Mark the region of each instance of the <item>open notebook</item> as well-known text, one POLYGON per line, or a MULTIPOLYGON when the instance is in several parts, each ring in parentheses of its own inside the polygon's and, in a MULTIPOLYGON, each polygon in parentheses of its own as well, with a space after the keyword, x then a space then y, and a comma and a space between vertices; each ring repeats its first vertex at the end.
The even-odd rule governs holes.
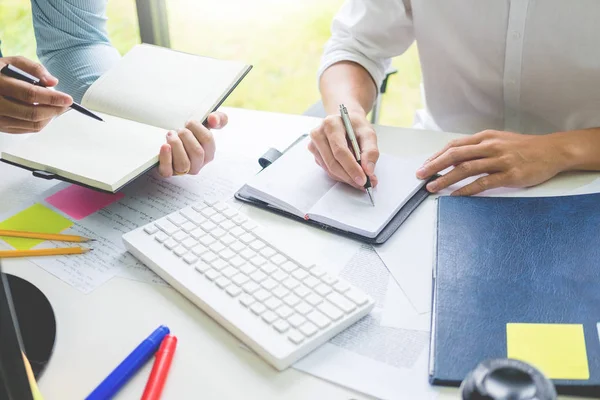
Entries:
POLYGON ((404 159, 385 154, 381 155, 376 168, 379 184, 373 191, 375 206, 371 205, 367 194, 346 184, 333 181, 314 161, 312 154, 307 150, 308 138, 295 145, 245 185, 242 192, 243 197, 264 202, 269 206, 293 215, 366 238, 375 238, 387 225, 398 212, 425 183, 415 177, 415 172, 422 163, 421 159, 404 159))
POLYGON ((205 120, 207 116, 219 106, 249 71, 252 67, 239 62, 218 60, 179 52, 159 47, 144 44, 136 46, 123 57, 118 64, 98 79, 85 93, 82 104, 102 117, 105 122, 98 121, 71 110, 60 116, 39 133, 2 153, 2 160, 29 169, 52 173, 63 179, 113 193, 158 163, 159 148, 165 142, 167 130, 183 128, 188 119, 205 120))

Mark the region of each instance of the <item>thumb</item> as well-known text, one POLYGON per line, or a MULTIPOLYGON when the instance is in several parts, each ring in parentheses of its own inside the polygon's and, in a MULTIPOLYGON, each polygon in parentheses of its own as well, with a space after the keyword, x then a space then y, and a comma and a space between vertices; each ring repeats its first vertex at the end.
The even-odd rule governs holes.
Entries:
POLYGON ((361 151, 361 165, 363 169, 368 176, 373 176, 375 171, 375 167, 377 162, 379 158, 379 151, 377 143, 377 138, 375 133, 372 129, 369 132, 362 134, 358 137, 358 140, 361 151))
POLYGON ((228 118, 226 114, 221 112, 214 112, 209 115, 207 119, 208 123, 208 127, 211 129, 218 129, 222 128, 227 125, 228 119, 228 118))

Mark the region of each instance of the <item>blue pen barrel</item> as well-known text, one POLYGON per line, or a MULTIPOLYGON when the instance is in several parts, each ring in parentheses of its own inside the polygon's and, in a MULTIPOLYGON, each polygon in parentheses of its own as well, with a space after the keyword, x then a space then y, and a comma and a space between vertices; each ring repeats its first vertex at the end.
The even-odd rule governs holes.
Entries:
POLYGON ((169 327, 161 325, 147 338, 136 347, 93 391, 85 400, 102 400, 111 399, 144 364, 156 353, 164 337, 170 333, 169 327))

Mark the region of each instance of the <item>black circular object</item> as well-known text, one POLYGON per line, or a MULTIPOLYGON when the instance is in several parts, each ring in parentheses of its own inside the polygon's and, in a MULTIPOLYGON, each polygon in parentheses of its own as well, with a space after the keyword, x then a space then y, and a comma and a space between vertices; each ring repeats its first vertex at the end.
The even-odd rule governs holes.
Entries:
POLYGON ((550 380, 534 367, 521 361, 510 359, 495 359, 482 362, 466 377, 461 386, 461 399, 466 400, 555 400, 557 396, 554 386, 550 380))
POLYGON ((25 353, 31 365, 34 376, 38 379, 45 368, 52 354, 56 336, 56 324, 54 312, 46 296, 35 286, 29 282, 23 279, 13 275, 5 274, 9 285, 25 353))

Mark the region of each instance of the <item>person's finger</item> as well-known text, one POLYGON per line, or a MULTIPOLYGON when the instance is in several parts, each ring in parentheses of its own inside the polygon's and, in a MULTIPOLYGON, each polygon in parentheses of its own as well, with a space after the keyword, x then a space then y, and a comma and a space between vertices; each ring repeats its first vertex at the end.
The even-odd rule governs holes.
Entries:
POLYGON ((379 152, 377 142, 377 137, 373 129, 370 128, 360 133, 357 138, 361 151, 361 165, 366 174, 370 176, 374 175, 376 164, 379 158, 379 152))
POLYGON ((26 121, 4 116, 0 116, 0 130, 5 131, 4 129, 15 129, 24 130, 28 132, 37 132, 44 128, 52 119, 51 118, 46 120, 38 121, 26 121))
POLYGON ((65 107, 70 106, 73 102, 72 97, 64 93, 54 90, 34 85, 6 76, 0 76, 0 95, 14 99, 27 104, 34 104, 47 105, 59 107, 65 107))
POLYGON ((496 172, 500 169, 497 164, 497 160, 493 159, 480 159, 476 160, 468 161, 461 163, 444 175, 427 184, 427 190, 432 193, 434 193, 444 189, 451 185, 461 181, 469 177, 480 175, 486 173, 488 174, 496 172))
POLYGON ((459 147, 469 145, 473 145, 477 144, 481 142, 481 137, 477 135, 472 135, 454 139, 447 143, 442 149, 435 153, 426 160, 425 159, 424 165, 434 160, 449 149, 453 147, 459 147))
POLYGON ((417 178, 422 179, 426 179, 454 165, 456 166, 464 162, 488 156, 488 154, 482 146, 476 145, 465 145, 463 146, 450 148, 433 160, 423 165, 416 173, 417 178))
POLYGON ((370 178, 371 184, 373 188, 377 187, 378 183, 378 177, 375 175, 371 175, 370 178))
POLYGON ((321 157, 324 167, 328 173, 332 175, 335 180, 345 182, 355 187, 360 187, 360 185, 356 184, 345 171, 333 155, 328 141, 323 132, 319 128, 311 133, 311 138, 321 157))
POLYGON ((207 119, 209 129, 218 129, 222 128, 226 126, 228 122, 228 117, 225 113, 216 111, 210 114, 207 119))
POLYGON ((32 105, 19 103, 0 96, 0 116, 5 116, 21 120, 38 122, 52 118, 64 112, 67 108, 63 107, 58 107, 42 105, 32 105))
POLYGON ((13 65, 18 68, 40 79, 42 84, 46 86, 54 86, 58 83, 58 79, 57 79, 49 73, 45 67, 41 64, 21 56, 14 57, 7 57, 8 63, 13 65))
POLYGON ((5 128, 1 126, 0 127, 0 132, 2 132, 12 134, 24 134, 31 133, 31 131, 30 130, 15 128, 5 128))
POLYGON ((366 182, 366 176, 361 166, 357 161, 355 156, 350 149, 345 135, 343 131, 335 130, 337 131, 332 131, 328 134, 326 136, 332 154, 335 159, 344 170, 347 175, 354 181, 354 186, 362 187, 366 182))
POLYGON ((167 178, 173 176, 172 155, 172 150, 170 144, 163 144, 160 149, 159 158, 159 166, 158 171, 161 176, 167 178))
POLYGON ((178 131, 179 137, 183 144, 188 157, 190 161, 190 167, 189 174, 196 175, 204 165, 205 152, 198 140, 194 135, 189 129, 182 129, 178 131))
POLYGON ((182 142, 177 133, 170 131, 167 134, 167 142, 170 146, 172 151, 172 157, 173 175, 187 173, 191 167, 191 164, 182 142))
POLYGON ((477 194, 487 190, 504 186, 509 183, 509 176, 505 171, 500 173, 496 173, 489 175, 484 176, 479 178, 473 182, 451 193, 452 196, 469 196, 477 194))
POLYGON ((186 123, 186 128, 190 130, 196 138, 202 147, 204 154, 204 165, 210 162, 214 159, 216 151, 216 146, 214 138, 212 132, 198 121, 196 120, 191 120, 186 123))

